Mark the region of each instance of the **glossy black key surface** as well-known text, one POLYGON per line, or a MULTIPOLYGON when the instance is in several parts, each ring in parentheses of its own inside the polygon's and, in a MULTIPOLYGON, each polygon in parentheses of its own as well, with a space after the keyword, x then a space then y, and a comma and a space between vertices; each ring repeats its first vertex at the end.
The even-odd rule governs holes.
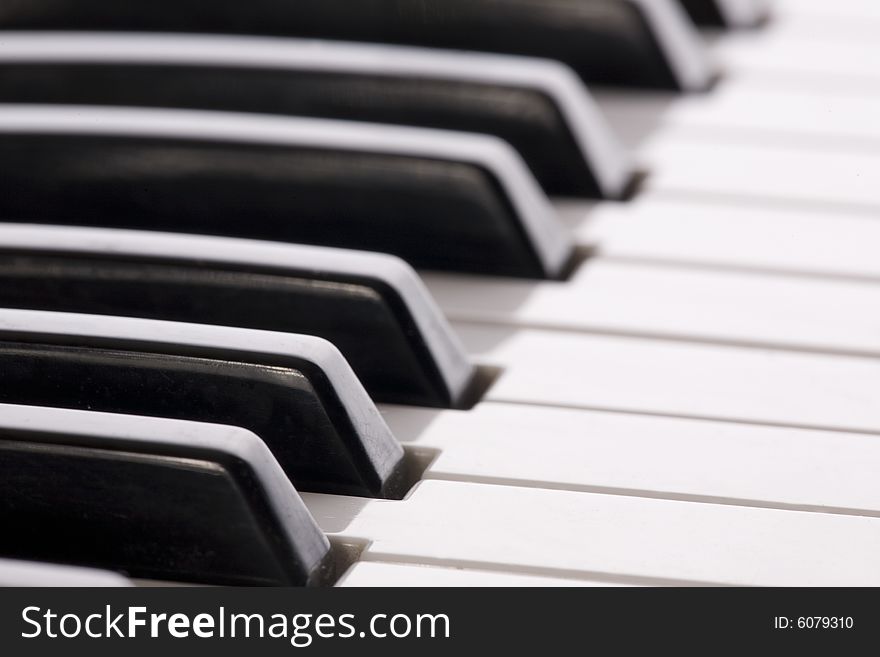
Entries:
POLYGON ((571 66, 585 82, 642 87, 678 89, 681 85, 638 4, 624 0, 390 0, 249 0, 128 0, 30 0, 5 5, 0 16, 0 29, 131 30, 159 32, 222 33, 308 37, 405 44, 534 56, 559 60, 571 66))
POLYGON ((475 372, 441 313, 413 271, 404 262, 389 256, 318 247, 273 244, 254 241, 130 231, 0 224, 0 307, 128 316, 299 333, 325 338, 339 348, 375 401, 439 407, 457 407, 467 403, 475 372))
POLYGON ((692 20, 698 25, 706 27, 715 27, 719 28, 732 27, 755 27, 767 19, 766 12, 756 10, 746 24, 735 24, 731 21, 731 17, 724 7, 724 0, 679 0, 692 20))
POLYGON ((726 21, 718 2, 715 0, 679 0, 692 20, 698 25, 708 27, 722 27, 726 26, 726 21))
POLYGON ((168 581, 247 585, 314 585, 328 582, 333 573, 329 543, 264 445, 254 434, 234 427, 100 413, 0 404, 0 556, 106 569, 136 577, 168 581))
MULTIPOLYGON (((279 39, 228 38, 162 35, 127 38, 117 35, 44 35, 6 35, 0 46, 0 102, 132 106, 253 112, 407 125, 494 135, 512 145, 548 194, 573 197, 618 198, 624 195, 634 173, 610 175, 595 168, 619 166, 590 160, 620 156, 583 142, 579 123, 601 121, 578 101, 585 93, 568 80, 568 70, 552 63, 477 54, 464 55, 410 48, 324 43, 279 39), (563 107, 551 84, 571 91, 572 107, 563 107), (33 49, 32 57, 23 54, 22 48, 33 49), (511 74, 526 69, 534 75, 511 74)), ((604 123, 594 129, 605 131, 604 142, 614 139, 604 123)))
POLYGON ((339 352, 328 342, 314 337, 222 327, 103 316, 0 309, 0 402, 101 411, 217 423, 243 427, 254 432, 267 444, 293 483, 301 490, 369 496, 399 496, 405 475, 403 451, 339 352))
POLYGON ((537 278, 559 276, 573 254, 571 242, 548 201, 521 161, 502 141, 478 135, 349 122, 211 112, 7 105, 0 108, 0 220, 196 233, 342 247, 390 253, 420 268, 537 278))

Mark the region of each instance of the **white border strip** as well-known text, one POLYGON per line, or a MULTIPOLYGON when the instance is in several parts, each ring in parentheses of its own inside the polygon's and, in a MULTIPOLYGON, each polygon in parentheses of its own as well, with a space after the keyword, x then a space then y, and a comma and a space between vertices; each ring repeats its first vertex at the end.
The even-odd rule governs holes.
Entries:
POLYGON ((24 133, 117 136, 127 136, 260 144, 362 152, 429 158, 472 163, 492 173, 504 189, 547 274, 554 277, 567 263, 573 250, 572 238, 556 216, 555 210, 517 153, 505 142, 494 137, 476 134, 345 121, 203 111, 96 107, 92 106, 0 104, 0 133, 24 133))
POLYGON ((474 369, 456 335, 420 278, 404 260, 389 255, 326 247, 282 244, 252 240, 143 231, 4 223, 0 223, 0 249, 19 249, 128 257, 146 257, 157 260, 197 260, 201 262, 268 267, 297 272, 299 277, 310 270, 378 279, 393 289, 401 296, 440 372, 453 399, 459 399, 466 390, 474 373, 474 369))
POLYGON ((258 68, 315 71, 384 76, 409 76, 419 79, 439 79, 532 89, 549 97, 561 112, 604 193, 611 197, 619 196, 630 181, 634 166, 632 158, 615 136, 597 105, 578 77, 567 67, 554 61, 521 57, 459 52, 419 48, 294 39, 155 34, 7 32, 0 39, 0 63, 66 63, 188 65, 215 67, 258 68))

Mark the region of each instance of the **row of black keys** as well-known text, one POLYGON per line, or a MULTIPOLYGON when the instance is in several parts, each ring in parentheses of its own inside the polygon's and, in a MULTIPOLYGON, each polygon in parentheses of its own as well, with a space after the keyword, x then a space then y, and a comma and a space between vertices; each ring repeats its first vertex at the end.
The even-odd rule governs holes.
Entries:
MULTIPOLYGON (((415 267, 541 278, 562 276, 572 248, 549 224, 536 228, 541 210, 504 165, 439 148, 434 152, 378 149, 385 132, 359 148, 340 143, 338 132, 281 142, 223 138, 223 129, 250 126, 227 122, 208 139, 137 130, 137 122, 95 135, 61 112, 9 106, 0 112, 0 300, 0 483, 1 556, 105 567, 147 579, 241 584, 320 584, 332 581, 333 556, 326 538, 310 519, 295 490, 376 497, 401 497, 412 482, 409 461, 373 406, 374 401, 454 408, 468 407, 483 383, 408 266, 390 257, 294 246, 299 243, 355 247, 400 255, 415 267), (57 227, 63 224, 220 235, 215 238, 57 227), (228 237, 267 239, 289 245, 235 241, 228 237), (191 322, 172 325, 127 318, 191 322)), ((0 100, 7 103, 122 105, 223 110, 365 120, 491 134, 510 143, 549 194, 607 197, 555 100, 534 89, 461 80, 420 80, 241 68, 22 61, 0 63, 0 100), (432 93, 457 102, 427 106, 419 100, 432 93)), ((33 1, 3 6, 2 29, 141 29, 319 36, 542 55, 567 63, 586 81, 673 88, 677 85, 636 6, 622 0, 572 0, 568 3, 506 2, 288 2, 264 0, 246 3, 161 2, 33 1), (562 10, 584 20, 557 21, 562 10)), ((693 0, 692 12, 714 6, 693 0)))
MULTIPOLYGON (((252 0, 246 3, 235 0, 129 0, 123 3, 106 0, 32 0, 6 2, 0 15, 0 30, 96 30, 264 35, 410 45, 524 55, 552 59, 568 64, 587 83, 614 84, 676 89, 679 83, 672 67, 661 51, 640 2, 633 0, 559 0, 552 2, 505 0, 252 0)), ((677 0, 697 25, 725 27, 724 0, 677 0)))
POLYGON ((295 490, 383 498, 402 498, 419 474, 373 404, 380 401, 461 409, 476 395, 481 376, 460 349, 414 272, 398 259, 385 255, 207 237, 0 223, 0 519, 4 528, 0 556, 104 567, 144 579, 247 584, 303 584, 327 582, 333 560, 328 543, 305 511, 295 490), (167 424, 145 422, 144 418, 166 418, 167 424))
MULTIPOLYGON (((554 279, 568 272, 575 256, 566 236, 529 204, 527 186, 493 160, 426 146, 380 150, 374 145, 340 144, 337 127, 303 127, 299 134, 272 143, 253 136, 254 122, 234 119, 196 137, 173 129, 135 130, 136 118, 96 132, 88 126, 96 120, 69 111, 22 124, 14 113, 0 112, 0 174, 9 193, 0 194, 0 215, 32 222, 180 231, 366 249, 395 254, 419 268, 554 279), (244 207, 250 220, 239 220, 244 207)), ((626 196, 639 177, 633 170, 629 184, 605 185, 557 100, 535 86, 438 77, 366 74, 316 68, 168 62, 158 52, 156 61, 108 61, 46 56, 0 60, 0 102, 20 104, 104 105, 213 110, 365 121, 493 135, 511 145, 548 195, 599 198, 626 196)), ((0 14, 0 29, 135 29, 317 36, 490 50, 501 53, 540 55, 572 66, 584 80, 631 86, 676 87, 653 68, 670 66, 638 5, 622 0, 570 0, 564 3, 516 2, 411 3, 402 0, 352 3, 268 1, 212 4, 209 12, 201 2, 133 3, 70 1, 16 3, 0 14), (487 29, 471 33, 458 23, 470 20, 487 29)), ((713 1, 690 2, 688 8, 708 20, 713 1)), ((264 127, 284 135, 283 123, 264 127)))

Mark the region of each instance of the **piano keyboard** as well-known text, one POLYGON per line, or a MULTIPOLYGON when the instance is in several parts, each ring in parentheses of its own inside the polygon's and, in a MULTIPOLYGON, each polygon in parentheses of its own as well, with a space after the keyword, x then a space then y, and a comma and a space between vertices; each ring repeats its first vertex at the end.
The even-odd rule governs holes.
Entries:
POLYGON ((880 131, 879 6, 871 0, 526 0, 385 0, 359 5, 338 0, 161 3, 96 0, 31 0, 0 11, 0 472, 0 585, 123 586, 154 583, 295 586, 880 586, 880 276, 880 131))

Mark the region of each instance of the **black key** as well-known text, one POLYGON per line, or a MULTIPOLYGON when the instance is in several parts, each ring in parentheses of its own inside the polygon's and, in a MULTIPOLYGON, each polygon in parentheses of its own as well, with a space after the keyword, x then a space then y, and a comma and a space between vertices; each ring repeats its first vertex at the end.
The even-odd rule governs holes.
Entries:
POLYGON ((680 37, 680 16, 670 15, 668 0, 433 0, 254 0, 165 0, 30 0, 5 6, 0 17, 0 29, 127 30, 159 32, 220 33, 302 37, 403 44, 533 56, 561 61, 572 67, 585 82, 640 87, 675 89, 705 88, 712 81, 708 69, 693 77, 684 68, 694 63, 682 61, 675 49, 682 45, 670 43, 680 37))
POLYGON ((691 19, 697 24, 704 27, 733 28, 755 27, 765 22, 768 16, 767 10, 762 0, 679 0, 686 10, 691 19))
POLYGON ((403 262, 391 256, 311 246, 285 245, 254 241, 133 231, 7 224, 0 224, 0 307, 116 315, 260 329, 325 337, 341 350, 374 401, 440 407, 461 407, 469 403, 475 371, 443 316, 414 272, 403 262))
POLYGON ((0 559, 0 587, 121 587, 132 586, 131 582, 119 574, 98 569, 77 567, 27 561, 0 559))
POLYGON ((119 571, 136 578, 215 584, 269 585, 312 585, 326 583, 333 574, 329 543, 263 443, 250 432, 233 427, 141 417, 2 404, 0 412, 0 555, 9 558, 34 560, 119 571))
POLYGON ((396 124, 490 134, 506 141, 516 149, 547 193, 561 196, 619 198, 625 195, 634 175, 630 160, 579 81, 565 66, 543 60, 387 46, 261 38, 159 35, 48 34, 5 34, 0 45, 0 102, 138 106, 268 113, 396 124))
POLYGON ((345 247, 391 253, 417 267, 523 277, 556 277, 563 274, 573 255, 572 242, 547 199, 518 156, 503 142, 487 136, 394 126, 274 116, 154 109, 88 108, 53 105, 8 105, 0 107, 0 178, 9 193, 0 194, 0 218, 32 222, 197 233, 345 247))
POLYGON ((405 467, 404 453, 340 353, 328 342, 315 337, 223 327, 104 316, 0 309, 0 402, 92 410, 226 424, 250 429, 267 444, 293 483, 301 490, 369 496, 398 497, 404 493, 405 467))

